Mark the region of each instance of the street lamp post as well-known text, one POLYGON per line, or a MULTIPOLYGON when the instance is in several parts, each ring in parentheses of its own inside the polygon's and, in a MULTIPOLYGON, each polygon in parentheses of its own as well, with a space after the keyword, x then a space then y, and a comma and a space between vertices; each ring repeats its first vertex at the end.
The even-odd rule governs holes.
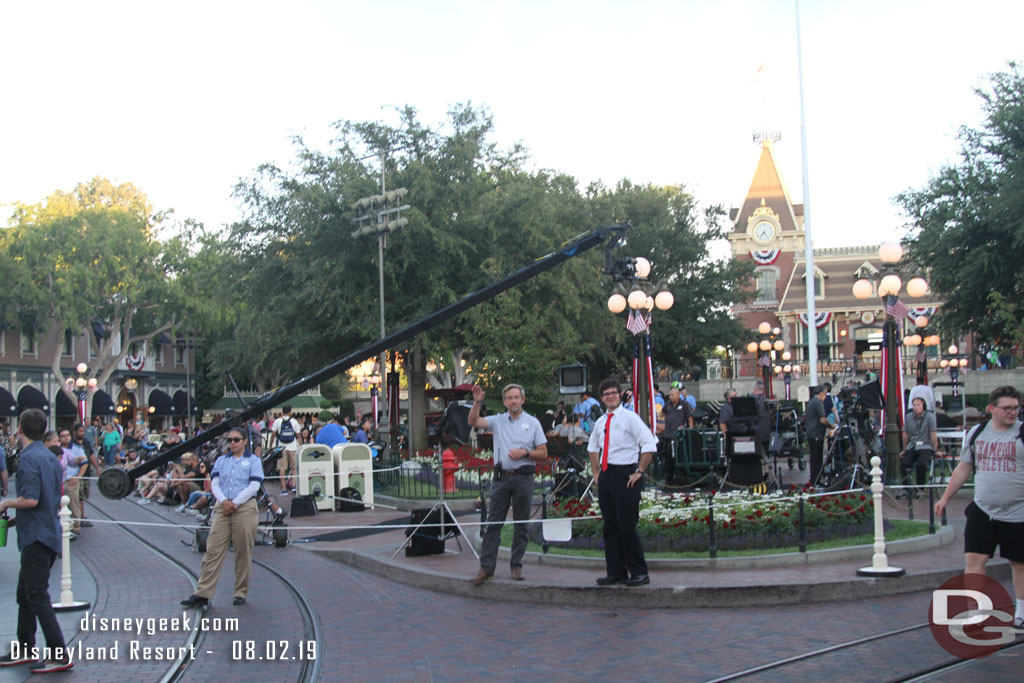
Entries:
MULTIPOLYGON (((772 383, 772 372, 779 376, 783 371, 783 365, 773 362, 773 360, 791 361, 791 353, 785 350, 785 342, 781 336, 781 328, 773 327, 767 322, 761 322, 757 329, 757 338, 746 345, 747 351, 757 355, 757 366, 761 368, 761 373, 765 388, 765 395, 769 398, 774 398, 772 383)), ((789 391, 789 381, 787 381, 787 400, 789 391)), ((792 372, 792 365, 786 373, 792 372)))
POLYGON ((76 367, 77 376, 67 378, 66 383, 67 388, 74 393, 77 400, 78 420, 84 424, 86 421, 88 397, 88 392, 95 390, 98 383, 96 377, 88 377, 88 367, 86 363, 80 362, 76 367))
MULTIPOLYGON (((899 360, 900 336, 900 324, 907 316, 910 309, 897 297, 904 286, 897 266, 904 252, 898 243, 889 242, 880 246, 879 257, 884 265, 880 279, 875 283, 865 277, 858 279, 851 289, 857 299, 869 299, 874 292, 882 299, 885 316, 883 339, 882 389, 885 400, 885 416, 884 429, 886 457, 884 472, 888 483, 895 483, 898 478, 898 460, 901 449, 902 395, 902 369, 899 360)), ((921 277, 916 276, 907 281, 906 292, 909 296, 917 298, 926 295, 928 287, 927 282, 921 277)))
POLYGON ((653 372, 650 329, 653 309, 668 310, 674 305, 674 297, 664 284, 652 285, 648 280, 652 266, 648 259, 641 257, 611 261, 609 256, 603 273, 611 276, 615 288, 607 303, 608 309, 615 315, 628 309, 626 328, 633 334, 633 366, 632 378, 635 410, 652 430, 656 430, 657 421, 653 391, 653 372))

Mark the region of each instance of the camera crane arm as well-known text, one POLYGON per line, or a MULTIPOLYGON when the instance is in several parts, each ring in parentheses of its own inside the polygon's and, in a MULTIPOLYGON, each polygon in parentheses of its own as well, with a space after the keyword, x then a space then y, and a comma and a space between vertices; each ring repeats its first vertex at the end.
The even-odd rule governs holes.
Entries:
POLYGON ((100 476, 98 484, 100 491, 105 497, 113 499, 123 498, 130 494, 137 479, 143 475, 227 432, 234 426, 243 425, 251 418, 264 413, 272 408, 384 351, 427 331, 472 307, 489 300, 516 285, 526 281, 600 244, 612 236, 612 240, 606 247, 606 273, 612 248, 621 243, 629 227, 628 222, 612 226, 602 226, 567 241, 556 251, 541 257, 510 275, 443 307, 399 330, 355 351, 309 375, 258 398, 238 414, 175 446, 130 471, 119 468, 107 468, 100 476))

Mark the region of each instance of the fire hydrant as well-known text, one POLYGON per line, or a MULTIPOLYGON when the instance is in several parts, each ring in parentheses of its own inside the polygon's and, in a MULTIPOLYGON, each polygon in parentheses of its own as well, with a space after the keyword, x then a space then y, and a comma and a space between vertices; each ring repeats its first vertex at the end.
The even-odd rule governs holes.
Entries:
POLYGON ((454 451, 449 448, 444 450, 442 454, 442 467, 443 489, 445 493, 453 493, 456 491, 455 472, 457 468, 456 463, 456 459, 454 451))

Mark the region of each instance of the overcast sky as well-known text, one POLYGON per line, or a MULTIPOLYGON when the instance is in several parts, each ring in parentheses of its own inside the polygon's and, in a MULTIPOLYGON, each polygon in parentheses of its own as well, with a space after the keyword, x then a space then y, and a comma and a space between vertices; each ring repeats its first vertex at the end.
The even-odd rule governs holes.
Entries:
MULTIPOLYGON (((313 146, 327 146, 336 119, 397 121, 392 107, 413 105, 426 123, 440 123, 451 104, 470 101, 490 107, 500 143, 523 142, 535 166, 571 173, 582 185, 593 180, 686 185, 703 204, 739 205, 748 187, 759 151, 750 138, 757 129, 779 130, 778 159, 794 201, 803 201, 795 9, 794 0, 542 1, 208 2, 6 2, 0 5, 0 89, 0 202, 34 202, 97 175, 136 184, 157 206, 217 227, 239 216, 229 191, 261 162, 289 163, 292 135, 301 134, 313 146)), ((957 126, 980 122, 980 101, 973 91, 988 75, 1024 55, 1019 32, 1024 23, 1024 1, 803 0, 801 8, 813 236, 818 247, 880 242, 899 232, 903 221, 891 202, 895 193, 923 185, 934 170, 957 156, 957 126)))

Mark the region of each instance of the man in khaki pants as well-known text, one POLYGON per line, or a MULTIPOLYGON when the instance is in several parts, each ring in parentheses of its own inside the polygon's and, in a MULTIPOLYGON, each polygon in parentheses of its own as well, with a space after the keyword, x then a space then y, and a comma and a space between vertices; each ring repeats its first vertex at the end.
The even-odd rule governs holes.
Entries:
POLYGON ((88 466, 88 460, 83 450, 73 447, 71 431, 64 427, 59 433, 60 446, 64 452, 64 457, 67 463, 67 469, 64 482, 64 494, 69 497, 69 505, 73 520, 71 529, 72 533, 77 535, 80 531, 81 520, 83 511, 80 496, 81 477, 85 474, 88 466))
POLYGON ((258 511, 255 496, 263 480, 262 462, 248 451, 248 436, 246 428, 234 428, 228 432, 226 440, 231 454, 218 457, 211 472, 211 486, 215 500, 213 520, 201 569, 201 573, 195 593, 180 603, 187 607, 205 606, 213 595, 230 543, 234 546, 235 580, 233 605, 244 605, 248 593, 252 554, 258 523, 258 511))

